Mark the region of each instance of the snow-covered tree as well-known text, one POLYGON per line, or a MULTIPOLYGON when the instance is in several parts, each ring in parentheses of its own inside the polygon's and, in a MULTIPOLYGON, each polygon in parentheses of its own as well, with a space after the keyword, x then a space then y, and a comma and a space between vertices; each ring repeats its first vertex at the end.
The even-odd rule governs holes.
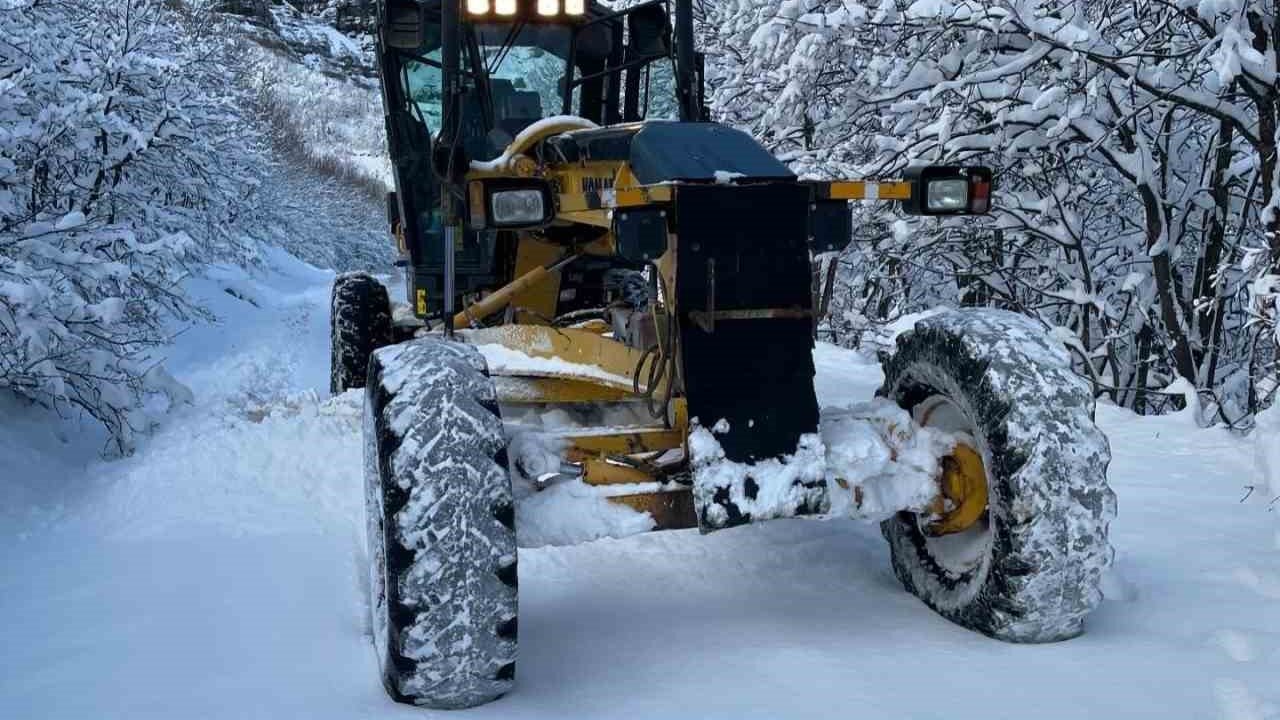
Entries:
POLYGON ((846 255, 831 329, 854 331, 861 317, 883 319, 938 303, 994 304, 1038 317, 1075 351, 1079 370, 1094 378, 1097 391, 1141 410, 1160 405, 1163 387, 1183 377, 1207 395, 1206 409, 1236 423, 1265 402, 1256 381, 1274 373, 1274 306, 1257 290, 1277 269, 1276 56, 1273 3, 1241 0, 1119 3, 1102 0, 1003 0, 993 3, 944 0, 726 0, 712 7, 715 106, 727 121, 752 129, 804 174, 892 176, 909 164, 924 162, 984 163, 997 170, 997 211, 991 221, 906 221, 874 207, 856 211, 860 240, 846 255))
POLYGON ((120 451, 129 449, 133 434, 151 422, 141 408, 151 394, 167 395, 170 402, 181 400, 186 392, 163 371, 153 350, 168 341, 167 318, 187 319, 200 312, 183 297, 179 284, 194 261, 247 258, 251 253, 236 228, 257 183, 248 160, 256 156, 255 135, 244 127, 234 84, 227 83, 227 68, 234 65, 229 39, 217 32, 217 18, 197 6, 170 7, 158 0, 10 0, 0 12, 0 387, 55 407, 77 407, 105 424, 120 451))

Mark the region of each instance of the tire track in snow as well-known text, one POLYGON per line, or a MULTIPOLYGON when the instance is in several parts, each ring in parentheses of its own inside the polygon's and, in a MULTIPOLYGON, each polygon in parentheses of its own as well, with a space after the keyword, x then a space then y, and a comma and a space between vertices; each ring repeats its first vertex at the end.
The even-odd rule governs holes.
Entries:
POLYGON ((1259 656, 1254 642, 1247 633, 1238 630, 1224 629, 1215 632, 1211 639, 1211 643, 1218 648, 1232 660, 1238 663, 1246 663, 1254 660, 1259 656))
MULTIPOLYGON (((1225 677, 1214 680, 1213 691, 1221 720, 1264 720, 1278 716, 1276 706, 1269 703, 1252 691, 1248 683, 1236 678, 1225 677)), ((1266 636, 1261 633, 1230 629, 1222 629, 1213 634, 1210 642, 1231 660, 1240 664, 1254 663, 1262 654, 1258 647, 1257 638, 1266 636)), ((1236 568, 1231 575, 1232 580, 1240 586, 1267 600, 1280 600, 1280 577, 1271 572, 1245 564, 1236 568)))
POLYGON ((1239 584, 1265 598, 1273 600, 1280 600, 1280 575, 1266 570, 1260 571, 1248 565, 1244 565, 1236 569, 1232 575, 1239 584))
POLYGON ((1219 707, 1219 715, 1222 720, 1267 720, 1268 716, 1273 716, 1268 707, 1241 681, 1228 678, 1224 678, 1214 681, 1214 695, 1219 707))

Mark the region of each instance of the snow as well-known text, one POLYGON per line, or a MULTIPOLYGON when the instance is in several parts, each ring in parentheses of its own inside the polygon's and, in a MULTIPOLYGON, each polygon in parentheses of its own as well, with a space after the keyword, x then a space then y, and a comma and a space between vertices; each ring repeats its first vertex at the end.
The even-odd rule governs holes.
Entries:
POLYGON ((954 446, 957 438, 933 428, 914 428, 910 414, 886 399, 878 398, 845 407, 824 407, 821 413, 819 433, 802 435, 794 455, 747 464, 728 460, 715 435, 729 432, 729 423, 722 418, 709 429, 696 426, 690 435, 689 448, 694 471, 694 489, 714 525, 727 520, 724 509, 710 500, 720 488, 728 488, 730 502, 756 519, 793 515, 800 506, 825 507, 825 515, 880 521, 901 510, 925 508, 936 495, 938 463, 954 446), (746 491, 748 480, 755 486, 754 496, 746 491))
POLYGON ((511 434, 507 448, 509 467, 514 481, 520 480, 529 483, 541 483, 549 475, 559 474, 561 467, 563 454, 566 444, 562 439, 552 434, 529 431, 520 431, 511 434))
POLYGON ((490 372, 495 375, 519 375, 561 377, 581 377, 597 379, 611 384, 631 387, 632 379, 610 373, 597 366, 567 361, 560 358, 535 357, 503 345, 486 343, 475 345, 488 362, 490 372))
POLYGON ((782 458, 770 458, 749 464, 727 460, 724 452, 710 429, 696 425, 689 435, 689 451, 694 473, 694 492, 697 505, 713 526, 723 526, 729 519, 727 510, 713 498, 722 490, 728 489, 728 501, 755 519, 792 516, 802 507, 818 505, 825 497, 825 449, 818 434, 806 434, 801 436, 795 453, 782 458))
MULTIPOLYGON (((467 717, 564 718, 1273 718, 1280 703, 1280 551, 1271 496, 1245 488, 1258 482, 1255 452, 1274 460, 1276 416, 1263 425, 1272 435, 1242 438, 1219 428, 1200 429, 1183 417, 1144 418, 1101 404, 1097 416, 1114 452, 1110 478, 1120 498, 1112 536, 1118 555, 1106 582, 1107 599, 1090 619, 1084 636, 1064 643, 1028 647, 1000 643, 947 623, 903 591, 891 572, 879 527, 853 520, 787 520, 740 527, 701 537, 694 529, 521 550, 521 652, 515 692, 467 717)), ((131 459, 103 462, 102 433, 76 418, 51 419, 39 409, 0 398, 0 718, 422 718, 432 716, 389 701, 379 682, 369 638, 357 391, 329 399, 326 394, 328 284, 332 277, 281 255, 268 256, 269 271, 192 280, 190 289, 222 319, 179 336, 168 360, 173 373, 195 393, 193 406, 177 410, 131 459), (230 284, 252 291, 257 306, 223 292, 230 284)), ((819 395, 828 410, 868 401, 880 379, 874 360, 820 343, 815 354, 819 395)), ((527 501, 517 513, 522 545, 574 538, 581 529, 533 525, 527 501)), ((549 505, 582 489, 568 484, 538 494, 549 505)), ((566 516, 532 512, 533 523, 566 516)))
MULTIPOLYGON (((1280 403, 1276 403, 1270 408, 1259 415, 1254 435, 1256 464, 1257 468, 1259 489, 1265 493, 1264 497, 1271 499, 1272 506, 1280 521, 1280 403)), ((1275 534, 1275 548, 1280 551, 1280 526, 1275 534)))
POLYGON ((919 427, 912 429, 911 415, 888 400, 878 398, 846 408, 825 408, 821 418, 821 436, 826 449, 826 470, 832 515, 846 515, 872 520, 883 520, 899 510, 924 508, 936 496, 938 461, 955 446, 956 437, 932 428, 919 427), (862 501, 855 502, 855 489, 862 501))
POLYGON ((54 227, 55 230, 64 231, 73 229, 85 224, 86 218, 82 212, 74 211, 63 215, 57 222, 54 227))
POLYGON ((471 169, 477 171, 500 171, 505 170, 514 157, 511 151, 515 148, 522 148, 534 137, 552 127, 558 126, 576 129, 589 129, 599 127, 596 123, 576 116, 568 115, 557 115, 541 119, 531 124, 518 133, 503 153, 499 157, 486 161, 473 160, 470 165, 471 169))
POLYGON ((525 497, 518 502, 516 515, 519 546, 525 549, 551 545, 570 545, 603 538, 621 538, 645 532, 653 528, 655 521, 646 513, 641 513, 608 500, 608 495, 619 495, 657 490, 659 487, 606 486, 612 492, 601 492, 605 487, 591 487, 577 478, 552 485, 543 491, 525 497))

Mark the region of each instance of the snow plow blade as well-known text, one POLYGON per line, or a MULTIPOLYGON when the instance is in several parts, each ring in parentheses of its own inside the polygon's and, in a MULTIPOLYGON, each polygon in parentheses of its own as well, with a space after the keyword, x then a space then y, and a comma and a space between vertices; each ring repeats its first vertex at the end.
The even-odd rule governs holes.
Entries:
POLYGON ((648 512, 653 519, 655 530, 671 530, 692 528, 698 525, 692 493, 685 487, 677 490, 616 496, 611 497, 609 501, 629 507, 639 512, 648 512))

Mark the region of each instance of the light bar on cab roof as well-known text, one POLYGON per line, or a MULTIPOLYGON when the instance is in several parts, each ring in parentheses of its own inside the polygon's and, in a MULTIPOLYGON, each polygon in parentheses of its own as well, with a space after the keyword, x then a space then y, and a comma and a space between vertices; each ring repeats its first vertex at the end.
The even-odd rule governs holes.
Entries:
POLYGON ((563 16, 581 17, 586 14, 587 0, 463 0, 465 13, 471 17, 494 16, 505 18, 521 17, 528 19, 535 15, 540 18, 551 19, 563 16))

